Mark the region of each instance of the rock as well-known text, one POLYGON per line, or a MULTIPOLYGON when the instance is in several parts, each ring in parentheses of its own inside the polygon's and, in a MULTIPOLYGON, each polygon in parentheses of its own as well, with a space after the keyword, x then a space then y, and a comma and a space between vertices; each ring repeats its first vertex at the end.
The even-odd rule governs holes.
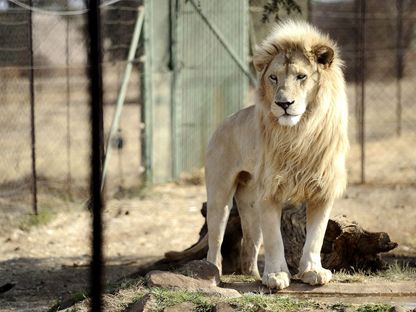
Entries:
POLYGON ((197 308, 195 304, 188 302, 184 302, 173 306, 168 307, 163 310, 165 312, 191 312, 196 311, 196 307, 197 308))
POLYGON ((178 269, 177 272, 190 277, 198 279, 203 280, 211 281, 213 285, 218 285, 220 282, 220 276, 218 268, 213 264, 205 260, 194 260, 187 263, 178 269))
POLYGON ((125 312, 150 312, 156 310, 157 307, 156 300, 151 294, 146 294, 142 299, 128 306, 124 311, 125 312))
POLYGON ((190 289, 195 289, 212 287, 212 283, 210 281, 197 279, 177 273, 165 271, 151 271, 146 275, 147 285, 150 287, 173 288, 190 289))
POLYGON ((212 281, 199 279, 194 278, 177 273, 162 271, 151 271, 146 275, 147 285, 149 287, 174 288, 185 289, 189 291, 201 292, 208 295, 225 297, 229 297, 233 298, 241 296, 239 292, 233 289, 224 288, 218 287, 212 284, 212 281))
POLYGON ((213 310, 213 312, 233 312, 235 311, 230 304, 229 304, 225 302, 221 302, 217 304, 216 304, 213 310))

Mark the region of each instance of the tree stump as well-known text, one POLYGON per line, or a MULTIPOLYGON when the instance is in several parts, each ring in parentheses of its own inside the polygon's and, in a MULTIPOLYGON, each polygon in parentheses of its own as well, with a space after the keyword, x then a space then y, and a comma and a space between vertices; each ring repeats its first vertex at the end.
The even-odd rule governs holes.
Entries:
MULTIPOLYGON (((391 241, 388 234, 383 232, 374 233, 365 230, 354 221, 349 220, 344 216, 338 216, 329 220, 321 253, 323 267, 335 271, 343 270, 347 271, 358 270, 374 271, 386 268, 379 254, 397 248, 397 243, 391 241)), ((292 274, 296 274, 306 236, 306 205, 300 205, 287 205, 284 209, 282 215, 281 229, 285 248, 285 254, 288 266, 292 274)), ((240 252, 242 236, 241 221, 235 201, 227 224, 222 248, 223 262, 223 274, 240 273, 240 252)), ((145 274, 152 269, 165 270, 174 269, 192 260, 199 260, 205 258, 208 250, 207 227, 206 221, 199 233, 199 239, 195 244, 181 252, 169 252, 165 254, 165 258, 144 267, 133 275, 137 276, 145 274)), ((202 203, 201 214, 206 218, 206 203, 202 203)))

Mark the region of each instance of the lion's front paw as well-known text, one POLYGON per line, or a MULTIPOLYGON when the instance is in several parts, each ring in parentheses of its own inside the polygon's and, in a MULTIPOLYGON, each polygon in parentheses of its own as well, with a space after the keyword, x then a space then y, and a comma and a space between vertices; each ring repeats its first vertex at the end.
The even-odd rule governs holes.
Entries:
POLYGON ((323 285, 327 283, 332 279, 332 275, 331 271, 323 268, 317 268, 319 269, 315 269, 308 271, 303 272, 300 276, 301 280, 305 283, 312 285, 323 285))
POLYGON ((268 287, 274 289, 279 289, 277 290, 283 289, 289 286, 290 284, 290 276, 288 273, 284 272, 278 272, 276 273, 266 273, 264 274, 262 279, 262 283, 268 287))

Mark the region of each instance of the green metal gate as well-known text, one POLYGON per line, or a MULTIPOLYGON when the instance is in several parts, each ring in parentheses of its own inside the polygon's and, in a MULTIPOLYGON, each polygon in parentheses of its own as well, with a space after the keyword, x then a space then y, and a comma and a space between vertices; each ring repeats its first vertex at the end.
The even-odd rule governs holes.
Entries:
MULTIPOLYGON (((153 118, 146 122, 152 122, 153 134, 152 138, 153 145, 150 162, 153 182, 161 182, 179 177, 183 173, 203 166, 207 144, 215 128, 229 115, 245 106, 248 83, 247 73, 248 61, 248 2, 240 0, 171 0, 169 8, 169 32, 163 36, 153 28, 147 40, 153 54, 150 59, 146 56, 146 62, 151 63, 152 75, 150 79, 152 93, 145 103, 153 108, 153 118), (155 110, 163 114, 170 111, 170 120, 166 121, 170 126, 169 139, 166 130, 161 129, 160 121, 155 110), (165 57, 157 64, 153 63, 162 50, 155 47, 163 47, 165 57), (171 91, 170 96, 158 94, 158 89, 163 93, 168 84, 171 91), (161 40, 167 36, 170 43, 167 48, 161 40), (168 69, 165 74, 165 79, 158 79, 163 69, 168 69), (166 106, 164 110, 159 106, 166 106)), ((150 19, 147 23, 154 26, 163 14, 158 1, 149 1, 151 5, 146 7, 147 15, 150 19)))

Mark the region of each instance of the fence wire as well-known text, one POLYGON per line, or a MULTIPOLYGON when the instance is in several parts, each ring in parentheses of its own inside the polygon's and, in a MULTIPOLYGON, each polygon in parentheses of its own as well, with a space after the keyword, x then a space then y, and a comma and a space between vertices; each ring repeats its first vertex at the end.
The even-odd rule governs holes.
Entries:
POLYGON ((415 97, 416 69, 414 65, 416 54, 416 2, 409 0, 381 1, 369 0, 327 2, 321 1, 311 1, 309 16, 311 22, 330 34, 339 43, 346 65, 345 71, 348 84, 348 94, 350 106, 350 136, 352 145, 349 162, 350 181, 355 182, 384 183, 389 184, 415 182, 416 170, 414 146, 416 142, 416 106, 415 97))
MULTIPOLYGON (((3 151, 0 163, 0 198, 2 207, 13 209, 20 205, 29 212, 32 204, 32 189, 35 182, 38 187, 39 207, 49 207, 51 194, 66 198, 86 200, 88 192, 89 164, 89 103, 87 71, 86 24, 86 16, 83 11, 77 15, 58 15, 44 14, 43 10, 57 10, 56 6, 61 3, 51 3, 49 8, 45 0, 41 10, 30 10, 8 1, 8 7, 0 12, 0 129, 0 145, 3 151), (36 178, 33 174, 31 152, 31 136, 33 132, 35 139, 36 178), (31 111, 30 90, 32 84, 34 92, 34 128, 30 123, 31 111), (30 49, 30 39, 33 46, 33 55, 30 49), (32 70, 33 79, 29 79, 32 70)), ((122 1, 103 2, 102 9, 103 48, 104 58, 103 67, 105 96, 104 101, 104 134, 108 134, 113 113, 126 63, 127 55, 141 0, 126 0, 122 1)), ((138 55, 135 59, 119 128, 111 148, 116 151, 110 164, 107 180, 111 190, 125 190, 138 184, 140 171, 140 127, 138 55)), ((33 8, 34 3, 26 0, 17 2, 33 8)), ((59 10, 68 10, 67 1, 63 2, 59 10)), ((143 50, 141 46, 137 55, 143 50)))

